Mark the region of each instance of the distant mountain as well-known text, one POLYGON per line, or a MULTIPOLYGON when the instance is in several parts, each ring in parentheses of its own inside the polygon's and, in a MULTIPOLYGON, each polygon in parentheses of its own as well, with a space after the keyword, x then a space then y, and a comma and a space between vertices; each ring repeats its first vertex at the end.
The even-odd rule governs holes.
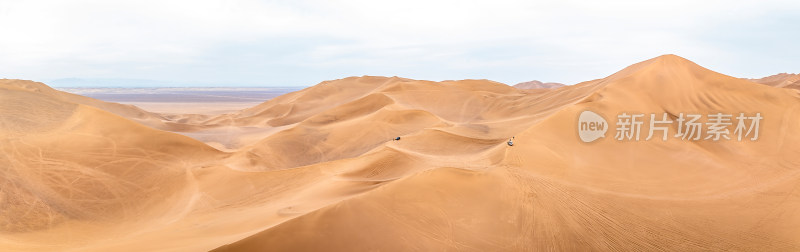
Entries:
POLYGON ((514 87, 520 89, 550 89, 565 86, 564 84, 551 82, 545 83, 544 83, 540 81, 534 80, 532 81, 531 81, 519 83, 513 86, 514 87))

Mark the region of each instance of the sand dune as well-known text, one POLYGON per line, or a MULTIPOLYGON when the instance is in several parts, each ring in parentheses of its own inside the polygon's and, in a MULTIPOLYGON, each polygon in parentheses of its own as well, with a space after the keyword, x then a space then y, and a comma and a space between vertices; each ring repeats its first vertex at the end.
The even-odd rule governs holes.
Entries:
POLYGON ((751 81, 775 87, 795 87, 800 85, 800 74, 782 73, 758 79, 750 79, 751 81))
POLYGON ((116 103, 106 102, 99 100, 53 89, 43 83, 30 81, 5 79, 0 79, 0 88, 11 90, 19 90, 32 92, 47 96, 52 99, 56 99, 71 103, 86 105, 101 109, 112 113, 138 122, 154 128, 164 128, 162 121, 164 118, 158 114, 146 111, 131 105, 125 105, 116 103))
MULTIPOLYGON (((0 109, 3 116, 0 120, 1 144, 0 165, 3 169, 0 184, 2 188, 2 212, 0 224, 4 233, 27 235, 47 230, 70 229, 72 224, 113 225, 118 229, 126 225, 138 225, 163 218, 186 206, 181 196, 188 190, 188 160, 197 165, 223 157, 222 153, 191 138, 152 129, 94 107, 55 99, 58 93, 49 93, 47 89, 27 89, 12 85, 0 88, 3 104, 0 109)), ((47 239, 57 242, 73 242, 68 236, 46 235, 47 239)), ((70 236, 94 235, 87 228, 87 234, 72 229, 70 236)))
POLYGON ((523 82, 513 85, 513 87, 520 89, 546 89, 557 88, 565 86, 564 84, 551 82, 544 83, 544 82, 533 80, 534 81, 523 82))
MULTIPOLYGON (((52 91, 42 84, 8 80, 0 83, 0 151, 0 185, 0 249, 7 251, 131 251, 152 250, 175 251, 267 251, 462 250, 470 251, 609 250, 727 250, 782 251, 800 250, 800 191, 794 190, 800 183, 800 137, 792 132, 800 128, 800 94, 794 90, 771 87, 717 73, 675 55, 665 55, 633 65, 607 77, 570 86, 532 92, 485 80, 431 82, 393 77, 354 77, 326 82, 272 99, 254 107, 224 115, 163 115, 52 91), (577 117, 584 110, 596 111, 614 125, 620 112, 668 114, 674 121, 680 113, 761 113, 764 119, 757 141, 690 141, 676 138, 641 141, 617 141, 612 128, 606 137, 591 143, 582 142, 577 133, 577 117), (515 145, 505 144, 513 136, 515 145)), ((673 123, 668 132, 678 132, 673 123)))

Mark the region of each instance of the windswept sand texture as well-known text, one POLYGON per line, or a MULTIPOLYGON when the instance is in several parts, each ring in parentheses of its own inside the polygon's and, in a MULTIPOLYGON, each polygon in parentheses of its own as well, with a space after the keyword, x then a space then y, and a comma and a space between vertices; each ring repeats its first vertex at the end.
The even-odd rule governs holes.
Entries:
POLYGON ((551 251, 653 251, 733 250, 738 251, 800 251, 800 130, 800 95, 796 90, 765 85, 716 73, 675 55, 665 55, 630 66, 607 77, 557 89, 523 90, 487 80, 470 80, 437 82, 366 76, 327 81, 237 112, 219 115, 167 115, 56 91, 40 83, 0 79, 0 251, 409 251, 551 251), (684 140, 616 141, 613 127, 604 139, 586 144, 579 139, 576 127, 578 114, 586 108, 605 116, 612 125, 620 112, 660 113, 760 113, 763 117, 758 141, 690 141, 684 140), (515 146, 505 144, 514 135, 515 146))

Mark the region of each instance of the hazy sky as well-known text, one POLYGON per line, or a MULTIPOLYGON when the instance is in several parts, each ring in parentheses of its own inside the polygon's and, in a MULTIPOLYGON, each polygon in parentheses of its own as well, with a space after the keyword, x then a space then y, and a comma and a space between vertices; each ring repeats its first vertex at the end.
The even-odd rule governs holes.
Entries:
POLYGON ((59 78, 159 80, 169 85, 232 86, 269 86, 312 85, 324 80, 363 75, 398 76, 417 79, 437 80, 479 78, 513 84, 534 79, 572 84, 582 81, 604 77, 630 64, 667 53, 680 55, 716 71, 739 77, 760 77, 781 72, 800 72, 800 1, 700 1, 694 0, 646 1, 533 1, 526 0, 452 1, 413 0, 395 1, 352 0, 324 1, 187 0, 89 1, 18 1, 0 0, 0 78, 20 78, 47 82, 59 78))

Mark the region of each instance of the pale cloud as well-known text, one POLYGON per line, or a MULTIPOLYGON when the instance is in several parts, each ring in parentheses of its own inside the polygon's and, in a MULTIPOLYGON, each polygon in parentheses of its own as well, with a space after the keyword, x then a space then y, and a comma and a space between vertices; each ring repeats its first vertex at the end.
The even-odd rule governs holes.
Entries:
POLYGON ((261 1, 249 0, 153 1, 10 1, 0 0, 0 67, 3 77, 43 80, 72 77, 87 78, 134 78, 205 84, 258 85, 311 85, 323 80, 354 75, 393 75, 434 80, 472 78, 487 78, 512 84, 533 79, 571 83, 602 77, 634 62, 667 53, 676 53, 724 73, 746 77, 753 77, 785 71, 800 71, 797 50, 785 51, 800 38, 798 20, 794 16, 800 5, 792 1, 550 1, 499 0, 491 1, 385 1, 347 0, 261 1))

